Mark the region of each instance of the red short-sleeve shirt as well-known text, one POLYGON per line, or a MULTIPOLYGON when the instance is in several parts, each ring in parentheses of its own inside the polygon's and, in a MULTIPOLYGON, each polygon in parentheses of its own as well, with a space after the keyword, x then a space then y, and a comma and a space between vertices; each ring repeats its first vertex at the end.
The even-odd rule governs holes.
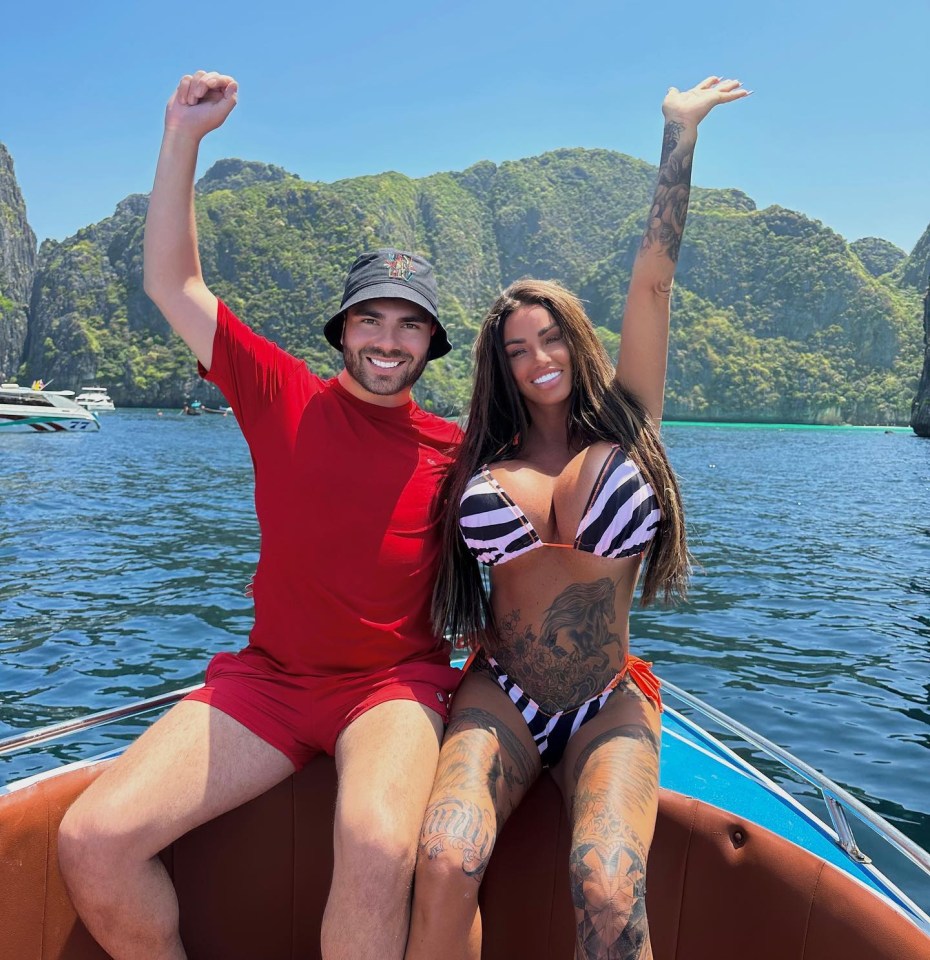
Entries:
POLYGON ((439 482, 461 436, 457 426, 420 409, 413 401, 401 407, 380 407, 351 396, 336 379, 325 381, 311 373, 305 363, 253 332, 220 301, 211 368, 200 374, 218 386, 232 407, 248 443, 255 471, 255 506, 261 534, 260 557, 254 581, 255 621, 249 644, 289 673, 322 676, 340 673, 367 673, 414 661, 448 663, 448 647, 435 636, 429 621, 429 608, 440 548, 438 527, 429 510, 439 482))

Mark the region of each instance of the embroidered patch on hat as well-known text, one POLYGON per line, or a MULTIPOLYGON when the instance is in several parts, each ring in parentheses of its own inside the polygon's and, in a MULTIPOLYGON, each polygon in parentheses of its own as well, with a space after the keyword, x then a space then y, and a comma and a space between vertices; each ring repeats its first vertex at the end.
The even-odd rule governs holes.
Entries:
POLYGON ((408 282, 411 277, 416 271, 412 260, 410 256, 406 254, 399 254, 394 252, 389 260, 383 262, 388 268, 389 277, 393 279, 402 279, 408 282))

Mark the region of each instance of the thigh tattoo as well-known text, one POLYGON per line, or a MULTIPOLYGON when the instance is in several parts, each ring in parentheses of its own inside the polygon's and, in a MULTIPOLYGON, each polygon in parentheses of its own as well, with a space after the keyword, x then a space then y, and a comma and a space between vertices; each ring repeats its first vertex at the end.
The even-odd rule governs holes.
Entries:
MULTIPOLYGON (((602 760, 606 772, 613 780, 622 782, 624 795, 633 805, 638 813, 648 814, 655 802, 658 776, 659 742, 657 735, 647 726, 642 724, 628 724, 604 732, 595 737, 586 746, 577 759, 573 770, 574 782, 579 783, 585 766, 594 752, 603 745, 623 738, 638 742, 643 748, 625 752, 622 757, 602 760)), ((583 795, 596 796, 592 791, 579 791, 575 797, 573 805, 576 814, 583 795)))
POLYGON ((478 708, 466 708, 457 712, 450 723, 443 747, 438 780, 425 815, 420 844, 422 853, 431 859, 456 850, 461 854, 463 872, 480 883, 486 869, 499 830, 512 810, 515 802, 515 792, 521 796, 532 783, 537 772, 526 749, 510 728, 490 712, 478 708), (487 741, 478 748, 466 746, 456 735, 471 730, 484 730, 494 734, 499 748, 487 741))

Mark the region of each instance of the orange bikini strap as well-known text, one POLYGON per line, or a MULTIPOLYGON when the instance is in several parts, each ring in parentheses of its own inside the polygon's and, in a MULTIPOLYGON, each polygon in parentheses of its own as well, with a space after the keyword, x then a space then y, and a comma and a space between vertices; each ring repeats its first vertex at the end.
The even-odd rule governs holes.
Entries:
POLYGON ((481 647, 476 647, 471 653, 467 659, 466 662, 462 668, 462 674, 466 673, 481 650, 481 647))
POLYGON ((663 707, 661 699, 661 684, 659 679, 652 670, 652 663, 630 654, 614 681, 614 685, 629 675, 640 691, 662 711, 663 707))

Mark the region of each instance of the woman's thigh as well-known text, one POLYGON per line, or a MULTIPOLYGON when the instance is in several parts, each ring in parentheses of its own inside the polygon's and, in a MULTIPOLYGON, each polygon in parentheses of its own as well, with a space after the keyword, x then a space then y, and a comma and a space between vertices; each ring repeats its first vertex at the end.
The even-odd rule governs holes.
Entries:
POLYGON ((651 839, 657 807, 659 750, 661 734, 660 712, 630 680, 625 680, 610 697, 595 717, 579 729, 568 743, 562 759, 552 772, 576 821, 581 818, 593 796, 608 795, 611 809, 621 812, 651 839))
POLYGON ((504 823, 538 777, 541 769, 538 752, 520 713, 495 682, 471 669, 455 694, 452 715, 443 741, 437 774, 421 832, 420 859, 445 860, 445 868, 456 867, 480 884, 497 836, 504 823))
POLYGON ((651 956, 645 910, 646 865, 657 816, 660 721, 658 709, 627 681, 612 695, 598 714, 575 734, 554 774, 570 810, 572 826, 570 873, 580 956, 651 956))

